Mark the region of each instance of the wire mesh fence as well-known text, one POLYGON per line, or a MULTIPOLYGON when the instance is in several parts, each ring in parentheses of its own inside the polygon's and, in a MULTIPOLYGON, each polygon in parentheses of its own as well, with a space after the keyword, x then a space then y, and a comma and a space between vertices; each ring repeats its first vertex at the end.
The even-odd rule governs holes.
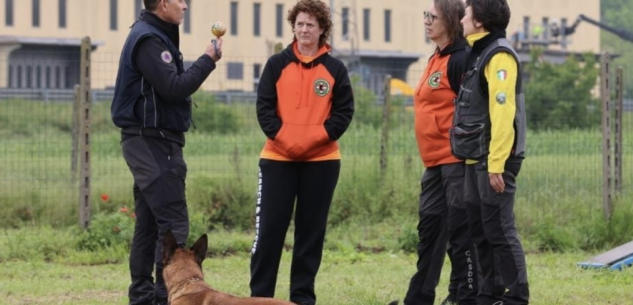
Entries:
MULTIPOLYGON (((45 62, 40 54, 24 53, 18 62, 1 62, 10 72, 0 76, 0 104, 0 200, 2 226, 17 226, 25 223, 59 225, 76 224, 80 200, 73 128, 74 86, 79 79, 79 56, 74 53, 56 57, 53 61, 45 62)), ((255 112, 257 77, 263 67, 264 58, 240 59, 246 70, 253 70, 253 78, 231 75, 230 59, 225 58, 194 97, 194 121, 197 127, 188 132, 184 155, 188 165, 188 198, 197 198, 192 192, 204 187, 209 180, 236 183, 255 194, 257 179, 257 163, 265 138, 258 125, 255 112)), ((362 200, 367 189, 353 190, 370 177, 380 177, 380 186, 386 191, 402 193, 390 202, 382 202, 386 210, 395 205, 406 205, 408 210, 416 206, 420 178, 423 171, 414 134, 414 115, 411 96, 390 94, 389 115, 384 119, 385 92, 369 86, 362 73, 355 73, 351 76, 355 84, 356 114, 350 128, 340 141, 342 156, 342 173, 335 201, 362 200)), ((598 123, 586 128, 569 128, 529 130, 526 157, 519 179, 517 214, 527 225, 541 217, 567 217, 569 209, 601 210, 602 205, 603 175, 602 146, 603 134, 598 123)), ((93 54, 91 78, 90 185, 90 201, 94 214, 122 206, 133 206, 132 191, 132 177, 121 155, 119 130, 110 121, 110 105, 113 89, 108 84, 114 83, 118 54, 93 54)), ((615 195, 616 202, 625 201, 630 203, 633 185, 633 102, 625 99, 620 128, 624 139, 617 144, 622 153, 621 192, 615 195)), ((624 87, 633 87, 633 80, 624 79, 624 87)), ((408 71, 408 74, 421 75, 423 71, 408 71)), ((603 217, 600 213, 590 213, 591 217, 603 217)), ((418 83, 416 78, 407 83, 418 83)), ((545 92, 547 96, 558 92, 545 92)))

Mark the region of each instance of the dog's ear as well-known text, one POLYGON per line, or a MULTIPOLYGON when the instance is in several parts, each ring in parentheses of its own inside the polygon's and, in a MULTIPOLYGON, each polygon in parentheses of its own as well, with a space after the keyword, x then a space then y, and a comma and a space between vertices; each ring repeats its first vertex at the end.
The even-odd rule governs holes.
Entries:
POLYGON ((202 263, 206 256, 208 247, 208 241, 207 234, 203 234, 195 243, 191 248, 191 249, 194 253, 196 260, 201 267, 202 263))
POLYGON ((163 256, 163 264, 166 266, 171 259, 173 255, 178 247, 178 245, 174 236, 171 230, 167 230, 164 237, 163 244, 163 250, 162 248, 163 256))

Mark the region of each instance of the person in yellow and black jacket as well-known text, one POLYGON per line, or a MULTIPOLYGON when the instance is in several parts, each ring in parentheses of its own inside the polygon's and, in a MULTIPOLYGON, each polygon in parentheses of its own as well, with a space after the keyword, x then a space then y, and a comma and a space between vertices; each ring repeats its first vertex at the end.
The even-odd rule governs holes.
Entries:
POLYGON ((452 152, 455 156, 467 160, 464 192, 472 238, 476 246, 481 279, 479 283, 478 304, 529 304, 529 291, 525 255, 516 230, 513 211, 515 194, 517 189, 516 178, 519 173, 525 154, 526 122, 520 64, 517 54, 504 34, 510 19, 510 10, 506 0, 466 0, 466 14, 462 21, 465 36, 472 47, 468 63, 469 69, 464 78, 457 98, 451 137, 452 152), (502 281, 495 281, 495 275, 501 276, 502 281))
POLYGON ((415 132, 421 159, 425 168, 421 181, 421 190, 418 203, 419 221, 417 227, 419 240, 417 247, 418 257, 416 273, 411 278, 404 302, 405 305, 434 305, 436 296, 435 290, 438 285, 448 243, 448 253, 451 261, 451 277, 448 296, 441 304, 460 304, 467 305, 476 304, 477 284, 476 275, 473 271, 475 265, 474 248, 470 237, 467 214, 463 199, 464 171, 464 162, 454 157, 451 153, 449 134, 454 112, 454 100, 459 90, 462 77, 466 69, 467 47, 460 22, 465 13, 465 6, 462 0, 434 0, 424 15, 426 35, 435 43, 437 47, 420 79, 414 98, 415 120, 415 132))
POLYGON ((266 64, 259 84, 257 96, 257 116, 262 130, 267 137, 259 163, 259 184, 256 211, 256 234, 252 249, 250 287, 252 296, 273 297, 285 237, 294 210, 295 233, 290 278, 290 300, 298 304, 316 304, 316 295, 314 289, 316 275, 320 266, 329 210, 339 175, 341 155, 337 141, 350 125, 354 111, 354 100, 347 70, 341 61, 329 55, 331 48, 326 42, 331 32, 330 9, 320 0, 299 0, 289 12, 288 19, 294 34, 293 42, 279 54, 273 55, 266 64))

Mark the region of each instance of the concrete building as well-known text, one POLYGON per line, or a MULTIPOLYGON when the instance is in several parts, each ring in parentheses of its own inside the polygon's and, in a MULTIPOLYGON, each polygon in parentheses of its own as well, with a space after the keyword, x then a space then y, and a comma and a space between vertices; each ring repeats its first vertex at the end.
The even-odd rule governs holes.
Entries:
MULTIPOLYGON (((82 37, 91 36, 93 47, 92 88, 110 88, 114 83, 121 49, 129 30, 142 8, 142 0, 0 0, 0 84, 0 88, 69 89, 79 80, 79 47, 82 37)), ((431 0, 325 0, 333 9, 334 30, 331 42, 335 54, 347 63, 350 72, 357 74, 366 86, 380 93, 384 76, 387 72, 414 87, 434 46, 424 35, 423 11, 427 9, 431 0)), ((254 91, 266 60, 274 51, 276 44, 286 45, 292 41, 291 27, 286 20, 287 12, 297 0, 188 0, 189 8, 181 28, 181 49, 187 62, 193 61, 201 54, 212 37, 210 27, 216 21, 223 21, 228 27, 224 47, 224 55, 217 69, 203 86, 204 90, 223 91, 254 91)), ((600 0, 575 1, 571 0, 509 0, 512 11, 512 18, 508 31, 508 38, 514 37, 519 48, 524 51, 533 46, 540 44, 553 51, 578 52, 600 52, 600 30, 589 24, 580 24, 574 36, 556 40, 549 35, 552 23, 571 24, 580 13, 599 20, 600 0)))

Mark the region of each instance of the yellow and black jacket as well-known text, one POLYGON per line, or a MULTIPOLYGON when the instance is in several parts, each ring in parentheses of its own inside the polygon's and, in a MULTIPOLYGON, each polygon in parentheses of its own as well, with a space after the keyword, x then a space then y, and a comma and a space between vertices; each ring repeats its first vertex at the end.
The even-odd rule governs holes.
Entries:
POLYGON ((347 69, 341 61, 329 55, 330 46, 325 44, 313 58, 300 55, 295 42, 278 54, 273 55, 266 64, 259 84, 257 96, 257 117, 263 132, 268 138, 261 154, 261 158, 282 161, 316 161, 341 159, 337 141, 347 129, 351 122, 354 111, 354 99, 347 69))
POLYGON ((505 32, 492 32, 472 35, 467 38, 472 47, 467 65, 468 70, 463 80, 456 102, 453 126, 451 130, 451 144, 453 153, 457 158, 466 159, 466 164, 472 164, 479 161, 486 162, 489 173, 503 173, 506 160, 513 158, 519 160, 525 158, 526 122, 526 117, 520 65, 518 56, 505 36, 505 32))

